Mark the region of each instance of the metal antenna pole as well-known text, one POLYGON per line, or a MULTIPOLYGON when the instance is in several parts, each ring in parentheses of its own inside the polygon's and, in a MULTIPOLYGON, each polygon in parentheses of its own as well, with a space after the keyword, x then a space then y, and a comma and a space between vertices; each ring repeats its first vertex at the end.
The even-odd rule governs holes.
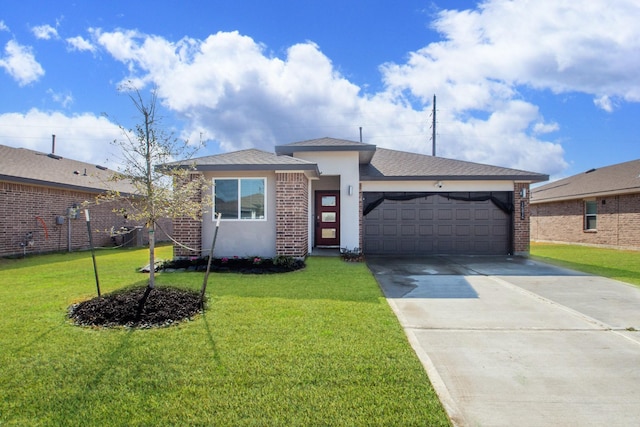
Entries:
POLYGON ((434 93, 433 99, 433 103, 432 124, 432 154, 435 158, 436 154, 436 96, 434 93))

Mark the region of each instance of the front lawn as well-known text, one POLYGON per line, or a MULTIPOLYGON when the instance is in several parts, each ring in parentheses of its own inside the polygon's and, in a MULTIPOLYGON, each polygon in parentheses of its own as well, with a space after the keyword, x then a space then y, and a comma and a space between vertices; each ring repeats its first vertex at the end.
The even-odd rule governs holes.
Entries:
MULTIPOLYGON (((287 425, 400 425, 441 426, 450 425, 423 369, 365 264, 346 263, 336 258, 310 258, 304 271, 272 275, 211 274, 208 286, 208 311, 190 321, 166 328, 144 330, 84 328, 72 325, 66 317, 68 305, 95 296, 93 269, 90 253, 42 255, 22 260, 0 260, 0 426, 52 426, 73 425, 92 426, 287 425)), ((135 271, 147 261, 147 250, 100 251, 97 256, 102 293, 144 282, 145 275, 135 271)), ((159 273, 157 283, 199 290, 203 277, 202 272, 159 273)), ((160 247, 156 256, 169 259, 171 247, 160 247)))
POLYGON ((602 276, 634 284, 640 286, 640 252, 573 245, 538 243, 533 242, 531 246, 531 256, 546 262, 588 273, 602 276))

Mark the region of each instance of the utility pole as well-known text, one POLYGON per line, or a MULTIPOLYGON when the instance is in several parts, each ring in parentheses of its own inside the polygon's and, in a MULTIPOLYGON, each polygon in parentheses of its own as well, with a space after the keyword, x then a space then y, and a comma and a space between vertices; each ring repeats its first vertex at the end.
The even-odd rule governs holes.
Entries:
POLYGON ((432 121, 432 156, 436 157, 436 96, 434 93, 433 100, 432 121))

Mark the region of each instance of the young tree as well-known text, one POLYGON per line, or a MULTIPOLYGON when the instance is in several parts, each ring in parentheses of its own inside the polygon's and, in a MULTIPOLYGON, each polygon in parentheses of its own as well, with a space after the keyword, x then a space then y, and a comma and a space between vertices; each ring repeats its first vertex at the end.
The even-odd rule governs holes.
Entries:
POLYGON ((194 172, 195 166, 183 160, 192 157, 199 147, 193 148, 187 141, 179 140, 163 130, 157 116, 157 91, 152 89, 149 101, 144 100, 140 90, 129 85, 125 87, 132 102, 140 115, 140 121, 134 128, 128 130, 120 126, 124 138, 114 141, 114 145, 119 146, 122 157, 122 165, 119 169, 119 173, 114 175, 113 180, 131 182, 134 192, 134 197, 123 197, 118 191, 108 191, 101 200, 126 200, 131 208, 126 211, 127 219, 143 222, 148 229, 149 243, 149 265, 150 273, 147 289, 141 307, 155 285, 155 233, 158 221, 164 218, 188 217, 200 220, 203 204, 207 204, 207 196, 202 203, 199 196, 208 185, 203 176, 194 172), (166 168, 161 166, 178 159, 182 159, 180 168, 166 168))

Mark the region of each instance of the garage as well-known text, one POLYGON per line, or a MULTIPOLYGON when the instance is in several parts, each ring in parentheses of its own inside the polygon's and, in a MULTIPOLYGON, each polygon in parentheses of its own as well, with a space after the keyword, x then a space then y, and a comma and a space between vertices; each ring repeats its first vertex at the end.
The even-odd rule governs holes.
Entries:
POLYGON ((511 246, 512 234, 511 230, 513 206, 511 192, 473 193, 364 193, 363 249, 365 254, 374 255, 424 255, 447 254, 492 255, 509 254, 511 246))

